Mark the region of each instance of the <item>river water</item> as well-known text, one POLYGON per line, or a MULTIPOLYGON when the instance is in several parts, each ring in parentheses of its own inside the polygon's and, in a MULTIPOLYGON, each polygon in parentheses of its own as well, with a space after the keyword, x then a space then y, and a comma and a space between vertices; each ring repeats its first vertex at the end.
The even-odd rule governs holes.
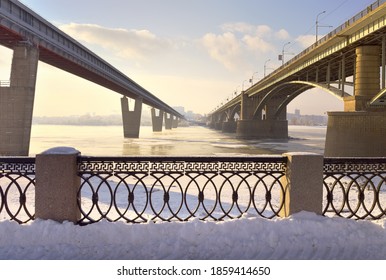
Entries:
POLYGON ((226 134, 204 127, 197 126, 181 127, 171 130, 163 130, 163 132, 153 132, 150 126, 142 126, 139 139, 124 139, 122 126, 80 126, 58 125, 33 125, 31 134, 30 155, 32 156, 54 147, 63 146, 73 147, 80 151, 83 155, 94 156, 155 155, 187 156, 191 155, 200 156, 223 155, 281 154, 287 152, 310 152, 323 154, 325 141, 326 127, 289 126, 289 140, 248 140, 236 139, 234 134, 226 134))

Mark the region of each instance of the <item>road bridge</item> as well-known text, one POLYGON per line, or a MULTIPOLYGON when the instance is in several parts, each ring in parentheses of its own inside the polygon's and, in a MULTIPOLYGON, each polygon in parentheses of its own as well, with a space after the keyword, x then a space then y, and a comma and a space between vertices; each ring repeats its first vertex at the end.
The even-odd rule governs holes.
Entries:
POLYGON ((209 123, 214 128, 221 129, 226 132, 236 132, 238 137, 249 138, 288 138, 288 124, 286 118, 286 107, 295 98, 311 88, 319 88, 344 102, 344 112, 329 112, 325 151, 326 156, 386 156, 386 85, 386 0, 380 0, 372 4, 286 63, 236 97, 216 109, 209 114, 209 123))
POLYGON ((0 0, 0 44, 13 50, 10 82, 1 83, 0 92, 0 155, 28 155, 38 61, 39 60, 100 85, 122 95, 121 101, 124 137, 138 137, 139 133, 142 104, 146 104, 152 107, 153 131, 162 131, 163 119, 165 119, 165 128, 171 128, 170 123, 184 117, 168 105, 94 53, 30 9, 18 1, 12 0, 0 0), (135 108, 131 112, 128 106, 128 98, 135 99, 135 108))

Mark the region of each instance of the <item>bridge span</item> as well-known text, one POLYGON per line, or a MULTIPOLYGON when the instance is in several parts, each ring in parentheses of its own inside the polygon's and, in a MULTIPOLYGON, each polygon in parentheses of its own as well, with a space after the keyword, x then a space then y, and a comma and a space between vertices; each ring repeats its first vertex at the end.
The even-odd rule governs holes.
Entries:
POLYGON ((386 20, 386 0, 380 0, 375 2, 312 45, 267 76, 225 104, 211 112, 208 120, 211 127, 221 129, 225 132, 236 132, 238 137, 247 138, 288 138, 288 123, 286 119, 286 107, 295 98, 311 88, 319 88, 344 102, 344 112, 328 112, 328 123, 325 148, 325 156, 386 156, 386 20))
POLYGON ((14 0, 0 0, 0 44, 13 50, 13 55, 10 81, 0 86, 0 155, 28 155, 38 61, 41 61, 105 87, 122 95, 121 101, 124 137, 138 137, 139 133, 142 103, 152 106, 153 130, 161 132, 164 118, 166 129, 171 129, 179 118, 185 117, 104 60, 30 9, 18 1, 14 0), (128 98, 135 99, 135 106, 134 111, 130 111, 128 105, 128 98))

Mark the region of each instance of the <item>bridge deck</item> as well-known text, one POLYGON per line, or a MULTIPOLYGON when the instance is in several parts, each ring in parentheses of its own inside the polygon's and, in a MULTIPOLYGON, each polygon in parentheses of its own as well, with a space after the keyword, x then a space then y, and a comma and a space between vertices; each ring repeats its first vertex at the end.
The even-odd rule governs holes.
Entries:
POLYGON ((10 48, 22 42, 30 44, 39 47, 39 59, 44 62, 100 85, 130 98, 143 98, 143 103, 156 108, 161 109, 167 113, 183 118, 183 116, 164 102, 155 96, 97 55, 72 38, 53 25, 33 11, 18 1, 12 0, 0 0, 0 44, 10 48))
MULTIPOLYGON (((303 51, 245 91, 245 94, 250 97, 254 96, 262 98, 273 89, 281 84, 299 80, 307 82, 311 81, 322 84, 332 83, 353 76, 355 64, 355 49, 360 45, 378 45, 385 48, 386 36, 386 0, 379 0, 368 7, 303 51), (342 66, 343 64, 345 77, 341 77, 342 73, 342 66)), ((215 114, 226 110, 233 107, 242 101, 239 95, 210 113, 215 114)), ((386 56, 382 58, 381 64, 383 75, 382 79, 384 84, 386 80, 385 74, 386 56)), ((377 96, 377 100, 373 100, 373 103, 384 103, 386 92, 377 96)), ((293 90, 298 89, 297 85, 293 85, 293 90)), ((343 81, 348 85, 353 83, 343 81)), ((291 87, 289 87, 287 92, 291 92, 291 87)), ((346 95, 342 90, 342 96, 346 95)))

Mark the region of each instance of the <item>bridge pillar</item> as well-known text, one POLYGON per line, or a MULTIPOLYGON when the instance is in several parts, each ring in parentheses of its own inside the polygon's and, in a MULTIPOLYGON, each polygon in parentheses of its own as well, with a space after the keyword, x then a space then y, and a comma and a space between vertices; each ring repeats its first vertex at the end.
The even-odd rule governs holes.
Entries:
POLYGON ((208 122, 208 124, 209 128, 214 129, 215 127, 215 117, 214 115, 210 115, 208 122))
POLYGON ((0 87, 0 155, 27 156, 29 153, 30 137, 31 131, 33 110, 37 70, 39 55, 39 50, 33 46, 20 44, 14 48, 11 71, 10 87, 0 87))
POLYGON ((141 121, 142 103, 142 98, 138 98, 135 100, 134 111, 130 111, 129 109, 128 98, 125 96, 121 98, 122 117, 123 123, 124 138, 139 138, 140 125, 141 121))
POLYGON ((172 128, 178 128, 179 118, 177 117, 173 117, 172 120, 172 128))
POLYGON ((346 97, 344 100, 344 111, 348 111, 350 112, 367 110, 368 103, 375 95, 379 93, 380 89, 380 80, 381 50, 380 46, 375 46, 372 45, 368 46, 360 46, 356 48, 356 58, 354 80, 354 96, 346 97))
POLYGON ((328 112, 328 122, 324 156, 330 157, 386 157, 386 147, 385 143, 386 135, 386 112, 328 112))
POLYGON ((246 95, 244 91, 241 94, 241 107, 240 111, 241 117, 240 115, 240 120, 248 120, 253 118, 253 103, 251 98, 246 95))
POLYGON ((223 116, 218 113, 217 113, 213 115, 212 114, 211 119, 209 124, 210 128, 217 130, 222 130, 223 124, 223 116))
POLYGON ((222 132, 229 133, 235 133, 237 130, 237 122, 233 120, 229 120, 222 123, 222 132))
POLYGON ((171 130, 173 126, 173 116, 170 114, 165 113, 164 115, 165 123, 165 129, 167 130, 171 130))
POLYGON ((382 157, 386 156, 386 147, 385 143, 386 135, 386 113, 385 108, 378 108, 374 109, 368 106, 368 102, 380 91, 380 79, 381 49, 377 46, 361 46, 356 49, 356 64, 354 84, 354 96, 345 98, 345 112, 329 112, 324 155, 331 157, 382 157))
POLYGON ((259 115, 259 116, 253 119, 253 113, 254 103, 251 98, 246 98, 246 96, 242 96, 242 100, 241 113, 242 118, 237 122, 237 136, 241 138, 253 139, 254 138, 258 139, 260 138, 283 139, 288 139, 288 122, 285 115, 287 110, 285 110, 277 117, 275 117, 275 110, 283 101, 281 97, 277 98, 271 98, 265 107, 265 112, 264 117, 259 115))
POLYGON ((237 123, 237 136, 241 138, 252 139, 258 139, 262 138, 273 139, 284 139, 288 138, 288 120, 239 120, 237 123))
POLYGON ((154 108, 151 109, 152 122, 153 132, 160 132, 162 131, 163 123, 164 113, 161 109, 159 112, 159 115, 157 116, 154 108))
POLYGON ((214 125, 214 129, 217 130, 222 130, 223 122, 221 121, 216 121, 214 125))

